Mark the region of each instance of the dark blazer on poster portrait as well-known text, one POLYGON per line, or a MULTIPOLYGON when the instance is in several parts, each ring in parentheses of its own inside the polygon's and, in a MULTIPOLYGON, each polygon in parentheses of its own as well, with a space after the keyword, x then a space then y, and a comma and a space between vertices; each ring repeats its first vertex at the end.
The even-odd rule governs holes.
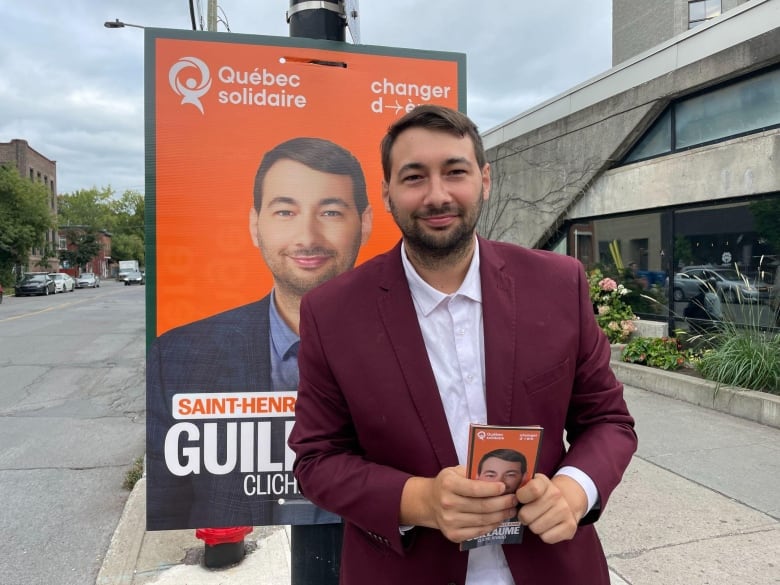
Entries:
MULTIPOLYGON (((342 516, 345 524, 341 569, 341 585, 417 583, 464 583, 468 556, 436 530, 417 526, 404 536, 399 533, 398 518, 402 489, 409 476, 433 477, 443 468, 459 464, 401 262, 400 246, 322 285, 304 297, 301 312, 300 381, 295 426, 289 441, 296 453, 296 471, 303 493, 315 503, 342 516)), ((545 431, 536 471, 551 476, 563 465, 577 466, 594 480, 601 504, 584 519, 573 540, 548 546, 526 528, 522 544, 504 546, 508 564, 518 585, 609 585, 607 565, 592 522, 600 515, 636 449, 636 438, 620 385, 609 368, 610 348, 593 315, 585 273, 580 263, 571 257, 479 239, 484 335, 486 393, 488 425, 542 425, 545 431), (566 449, 564 437, 573 445, 566 449)))
MULTIPOLYGON (((149 530, 301 523, 316 523, 321 521, 340 522, 338 518, 302 501, 280 505, 277 498, 244 495, 244 475, 240 473, 176 477, 166 469, 163 450, 166 432, 176 422, 171 413, 173 396, 178 393, 207 392, 260 392, 271 388, 271 372, 269 326, 270 295, 260 300, 166 332, 153 343, 147 358, 147 523, 149 530)), ((285 447, 284 424, 275 424, 272 439, 272 452, 283 453, 285 447)), ((224 462, 224 449, 220 449, 219 460, 224 462)))

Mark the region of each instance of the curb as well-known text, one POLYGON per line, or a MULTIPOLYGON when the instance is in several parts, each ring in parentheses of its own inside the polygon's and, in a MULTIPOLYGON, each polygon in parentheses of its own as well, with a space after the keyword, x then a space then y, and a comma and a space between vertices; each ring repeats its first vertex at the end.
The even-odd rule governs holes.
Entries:
POLYGON ((749 420, 775 428, 780 428, 780 396, 741 388, 721 385, 714 382, 660 369, 618 361, 613 359, 610 364, 617 378, 626 385, 635 387, 749 420))
POLYGON ((138 480, 131 491, 113 535, 96 580, 96 585, 132 585, 136 567, 144 537, 146 526, 146 509, 145 490, 146 476, 138 480))

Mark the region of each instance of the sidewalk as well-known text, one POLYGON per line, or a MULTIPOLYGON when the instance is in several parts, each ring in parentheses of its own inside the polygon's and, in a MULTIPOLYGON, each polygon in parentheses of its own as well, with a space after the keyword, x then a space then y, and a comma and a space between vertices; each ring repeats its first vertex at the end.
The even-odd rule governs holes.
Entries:
MULTIPOLYGON (((780 479, 780 430, 628 386, 625 397, 636 420, 640 446, 621 484, 615 492, 598 527, 610 566, 613 585, 780 585, 780 500, 776 496, 780 479)), ((290 583, 290 536, 285 527, 258 527, 246 538, 248 550, 246 558, 234 567, 218 570, 206 569, 199 563, 204 544, 194 537, 194 530, 145 533, 145 479, 140 480, 131 494, 99 574, 96 585, 214 585, 221 584, 286 585, 290 583)))

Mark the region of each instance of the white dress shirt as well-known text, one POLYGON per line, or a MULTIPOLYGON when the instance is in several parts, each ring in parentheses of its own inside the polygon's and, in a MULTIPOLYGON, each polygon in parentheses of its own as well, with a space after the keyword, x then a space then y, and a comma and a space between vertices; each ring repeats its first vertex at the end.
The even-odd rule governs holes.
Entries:
MULTIPOLYGON (((456 292, 448 295, 433 288, 422 279, 409 261, 403 243, 401 249, 403 265, 430 362, 435 377, 460 465, 466 466, 469 423, 487 424, 485 389, 484 338, 478 242, 475 237, 474 255, 464 281, 456 292)), ((515 585, 501 545, 478 547, 469 551, 466 585, 515 585)), ((597 491, 591 479, 579 469, 563 468, 558 472, 570 475, 581 484, 588 494, 589 509, 595 503, 597 491)))

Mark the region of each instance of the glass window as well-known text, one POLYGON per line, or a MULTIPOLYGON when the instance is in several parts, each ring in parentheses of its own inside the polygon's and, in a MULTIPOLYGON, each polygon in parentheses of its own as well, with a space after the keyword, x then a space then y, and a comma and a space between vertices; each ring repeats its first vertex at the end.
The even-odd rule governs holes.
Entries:
POLYGON ((713 18, 721 14, 721 0, 705 0, 705 17, 708 19, 713 18))
POLYGON ((673 288, 673 313, 677 326, 683 329, 696 329, 703 324, 686 319, 697 306, 693 298, 701 292, 717 298, 720 308, 720 317, 741 325, 775 326, 778 318, 776 303, 780 292, 775 281, 780 267, 780 233, 777 228, 780 223, 780 197, 741 203, 675 211, 675 260, 676 272, 673 288), (696 283, 691 283, 687 277, 694 279, 696 283))
POLYGON ((721 0, 698 0, 689 2, 689 29, 705 22, 705 21, 718 16, 721 14, 721 0))
POLYGON ((602 219, 580 220, 568 228, 568 251, 582 261, 588 271, 597 268, 631 290, 627 299, 638 316, 645 319, 669 321, 672 328, 699 332, 707 324, 698 317, 691 317, 703 302, 704 295, 717 320, 727 320, 740 326, 757 325, 762 328, 780 327, 780 194, 750 201, 602 219))
POLYGON ((675 105, 675 140, 677 148, 683 148, 780 124, 780 68, 773 71, 682 101, 675 105))
POLYGON ((597 219, 587 223, 578 223, 569 228, 569 251, 580 260, 588 271, 596 269, 630 289, 626 299, 638 316, 665 320, 668 313, 667 285, 671 255, 664 247, 662 234, 666 233, 664 213, 653 212, 617 218, 597 219))
POLYGON ((698 0, 700 1, 689 2, 689 22, 701 21, 705 19, 705 0, 698 0))
POLYGON ((627 163, 633 162, 670 152, 672 147, 671 109, 667 109, 662 115, 651 127, 623 161, 627 163))
POLYGON ((780 125, 780 67, 770 71, 676 102, 669 107, 629 152, 622 162, 629 163, 674 151, 773 127, 780 125))

